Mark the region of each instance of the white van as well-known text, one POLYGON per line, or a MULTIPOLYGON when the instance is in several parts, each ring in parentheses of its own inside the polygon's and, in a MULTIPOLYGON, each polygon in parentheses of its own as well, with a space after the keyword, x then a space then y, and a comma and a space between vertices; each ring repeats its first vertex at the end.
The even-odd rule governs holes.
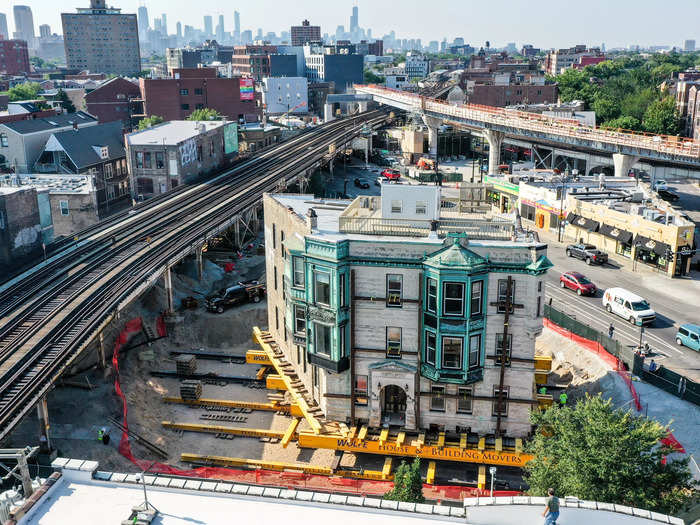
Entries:
POLYGON ((653 323, 656 316, 655 312, 644 298, 622 288, 610 288, 604 291, 602 302, 603 306, 609 313, 613 313, 621 317, 626 319, 631 323, 640 326, 653 323))

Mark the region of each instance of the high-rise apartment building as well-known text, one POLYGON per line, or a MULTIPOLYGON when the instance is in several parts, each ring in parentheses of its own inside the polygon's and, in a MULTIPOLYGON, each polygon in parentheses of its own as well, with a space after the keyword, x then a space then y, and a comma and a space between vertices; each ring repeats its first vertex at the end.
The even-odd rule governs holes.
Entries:
POLYGON ((164 12, 161 16, 161 28, 162 34, 166 36, 168 35, 167 22, 167 16, 164 12))
POLYGON ((0 39, 0 74, 17 75, 23 75, 30 72, 30 66, 27 42, 20 40, 4 40, 0 39))
POLYGON ((0 13, 0 40, 9 40, 10 38, 9 32, 7 24, 7 19, 5 14, 4 13, 0 13))
POLYGON ((312 26, 308 20, 304 20, 301 26, 291 26, 291 46, 301 46, 309 42, 319 42, 321 39, 320 26, 312 26))
POLYGON ((29 6, 15 5, 13 9, 15 24, 15 38, 26 41, 30 47, 32 46, 35 36, 33 17, 32 11, 29 6))
POLYGON ((76 13, 62 13, 62 20, 67 66, 76 69, 87 69, 92 72, 121 75, 132 75, 141 71, 137 18, 136 14, 122 14, 120 9, 111 7, 107 8, 104 0, 91 0, 90 8, 78 8, 76 13))
POLYGON ((219 15, 218 23, 216 29, 216 37, 219 42, 222 43, 224 39, 224 17, 223 15, 219 15))
POLYGON ((43 24, 39 26, 40 36, 40 37, 45 38, 51 36, 51 30, 49 25, 47 24, 43 24))
POLYGON ((204 15, 204 32, 206 36, 212 36, 213 34, 213 21, 211 16, 210 15, 206 15, 205 17, 204 15))
POLYGON ((685 40, 684 45, 684 51, 687 52, 694 52, 695 50, 696 45, 696 41, 694 40, 685 40))

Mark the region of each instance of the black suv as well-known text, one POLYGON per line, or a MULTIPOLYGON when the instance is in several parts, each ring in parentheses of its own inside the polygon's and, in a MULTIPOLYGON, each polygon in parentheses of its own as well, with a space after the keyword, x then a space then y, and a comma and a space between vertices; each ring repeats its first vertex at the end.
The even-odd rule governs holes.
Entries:
POLYGON ((370 186, 370 184, 362 179, 356 178, 354 180, 354 186, 355 186, 362 189, 368 189, 370 186))
POLYGON ((205 302, 206 310, 213 312, 222 313, 228 307, 252 301, 258 303, 265 294, 265 287, 257 281, 246 281, 225 289, 220 290, 216 293, 207 297, 205 302))
POLYGON ((605 253, 597 249, 596 246, 588 244, 571 244, 566 247, 566 256, 578 258, 585 261, 589 265, 593 264, 593 263, 602 265, 608 261, 608 255, 605 253))
POLYGON ((658 190, 657 193, 660 198, 668 202, 675 202, 679 200, 680 196, 677 194, 668 190, 658 190))

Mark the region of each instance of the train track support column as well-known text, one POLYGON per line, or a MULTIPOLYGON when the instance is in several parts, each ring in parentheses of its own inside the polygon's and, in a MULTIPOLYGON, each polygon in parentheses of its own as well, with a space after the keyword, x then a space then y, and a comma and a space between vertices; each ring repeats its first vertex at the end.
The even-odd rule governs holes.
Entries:
POLYGON ((614 177, 627 177, 631 168, 639 161, 639 157, 634 156, 620 153, 612 154, 614 166, 614 177))
POLYGON ((172 314, 174 310, 173 295, 171 275, 171 270, 169 266, 165 268, 164 277, 165 289, 167 300, 167 313, 172 314))
POLYGON ((40 425, 40 434, 39 438, 40 442, 40 451, 43 453, 49 453, 52 449, 49 431, 50 426, 49 425, 48 409, 46 396, 43 396, 37 405, 37 412, 40 425))
POLYGON ((442 122, 440 119, 423 114, 422 117, 423 121, 428 128, 429 140, 429 153, 433 158, 437 158, 438 148, 438 128, 442 122))
POLYGON ((202 282, 203 276, 203 247, 199 246, 195 248, 196 263, 198 280, 202 282))
POLYGON ((500 163, 500 158, 501 148, 505 133, 489 129, 484 129, 484 135, 489 144, 489 159, 488 174, 498 174, 498 167, 500 163))

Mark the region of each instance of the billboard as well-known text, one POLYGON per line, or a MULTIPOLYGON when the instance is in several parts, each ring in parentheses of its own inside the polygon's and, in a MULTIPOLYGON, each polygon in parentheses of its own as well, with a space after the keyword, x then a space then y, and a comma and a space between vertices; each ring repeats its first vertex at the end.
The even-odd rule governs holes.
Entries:
POLYGON ((254 80, 251 78, 242 78, 239 80, 240 92, 240 100, 254 100, 254 80))
POLYGON ((238 140, 238 126, 236 122, 227 124, 224 128, 224 148, 225 154, 237 153, 239 149, 238 140))

